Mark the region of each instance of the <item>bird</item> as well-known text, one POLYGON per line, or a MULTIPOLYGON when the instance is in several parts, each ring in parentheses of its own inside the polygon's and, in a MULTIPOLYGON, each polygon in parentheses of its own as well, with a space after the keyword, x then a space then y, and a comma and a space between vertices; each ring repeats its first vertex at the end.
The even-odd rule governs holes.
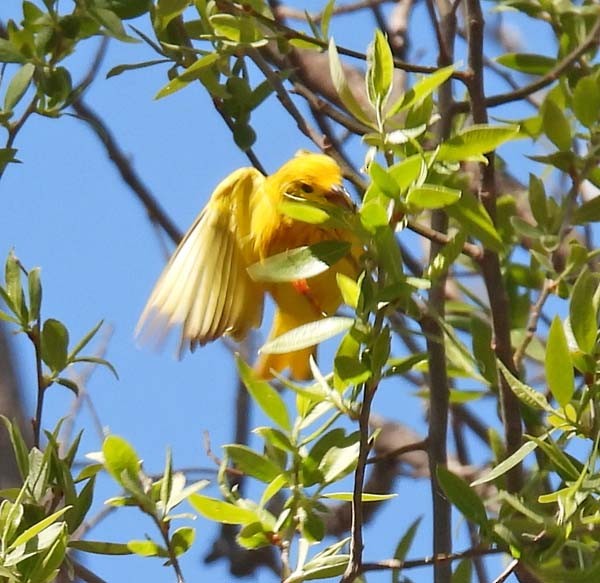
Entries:
MULTIPOLYGON (((281 207, 284 201, 305 202, 353 213, 356 207, 344 188, 341 167, 327 155, 302 151, 267 177, 253 167, 239 168, 220 182, 174 252, 156 283, 142 312, 136 330, 137 335, 163 337, 173 328, 180 327, 180 354, 224 336, 240 341, 246 337, 250 329, 261 326, 265 294, 269 294, 276 304, 269 339, 274 339, 293 329, 335 313, 343 301, 336 280, 337 273, 356 279, 360 272, 361 243, 350 229, 324 224, 315 225, 295 219, 284 213, 281 207), (350 243, 348 253, 324 272, 308 279, 289 282, 268 282, 253 280, 247 268, 282 252, 325 241, 342 241, 350 243)), ((254 367, 258 378, 268 379, 287 370, 291 378, 301 380, 312 379, 310 357, 315 355, 316 345, 282 354, 260 354, 254 367)))

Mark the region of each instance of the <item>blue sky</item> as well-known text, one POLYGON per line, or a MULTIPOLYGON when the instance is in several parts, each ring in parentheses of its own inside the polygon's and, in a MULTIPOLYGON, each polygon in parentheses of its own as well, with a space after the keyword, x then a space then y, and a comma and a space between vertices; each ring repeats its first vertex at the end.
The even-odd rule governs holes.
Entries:
MULTIPOLYGON (((136 346, 133 336, 136 320, 165 261, 164 249, 141 206, 120 179, 92 132, 81 122, 66 115, 60 119, 30 118, 16 141, 22 164, 10 166, 0 184, 0 259, 13 247, 25 267, 41 266, 44 288, 43 317, 56 317, 67 325, 75 341, 102 318, 112 331, 106 356, 120 372, 118 382, 105 370, 96 370, 87 387, 104 429, 129 439, 143 458, 147 472, 160 472, 167 446, 172 448, 176 466, 214 469, 203 448, 203 432, 208 432, 217 455, 219 445, 232 441, 234 421, 231 415, 236 382, 230 351, 218 341, 177 362, 172 347, 159 354, 136 346)), ((247 164, 201 86, 192 86, 158 102, 152 98, 166 80, 166 68, 156 67, 105 80, 103 75, 115 65, 154 58, 145 45, 111 43, 100 74, 85 99, 108 123, 139 174, 182 230, 186 229, 207 200, 212 189, 228 172, 247 164)), ((412 558, 429 554, 429 483, 401 479, 397 497, 366 531, 366 560, 391 557, 400 534, 418 515, 426 515, 412 558)), ((270 172, 301 148, 310 148, 272 97, 252 118, 260 137, 255 149, 270 172)), ((91 557, 87 564, 109 582, 131 578, 159 583, 174 581, 172 572, 153 559, 91 557)), ((397 383, 383 386, 373 408, 424 433, 423 408, 411 387, 397 383)), ((119 510, 90 534, 90 538, 120 542, 157 533, 134 510, 119 510)), ((199 518, 196 545, 182 563, 188 580, 230 581, 222 564, 203 566, 201 559, 217 527, 199 518)), ((333 33, 342 43, 364 51, 372 36, 372 24, 345 18, 333 23, 333 33)), ((34 363, 31 349, 24 337, 14 337, 28 410, 34 407, 34 363)), ((73 394, 57 386, 48 393, 45 423, 48 427, 69 410, 73 394)), ((81 452, 98 450, 101 441, 85 408, 77 426, 86 429, 81 452)), ((75 79, 80 78, 98 42, 91 40, 68 63, 75 79)), ((423 50, 425 63, 434 60, 432 36, 424 23, 425 34, 413 51, 423 50)), ((117 494, 117 488, 103 479, 94 506, 100 509, 104 498, 117 494)), ((4 0, 1 18, 20 16, 19 0, 4 0)), ((468 545, 459 521, 455 526, 457 549, 468 545)), ((430 581, 430 570, 410 574, 415 581, 430 581)), ((252 411, 251 426, 263 424, 257 411, 252 411)), ((308 9, 319 7, 319 2, 301 4, 308 9)), ((368 578, 372 581, 387 580, 389 575, 368 578)), ((359 157, 361 150, 357 144, 352 151, 359 157)), ((216 489, 210 486, 206 493, 216 495, 216 489)))

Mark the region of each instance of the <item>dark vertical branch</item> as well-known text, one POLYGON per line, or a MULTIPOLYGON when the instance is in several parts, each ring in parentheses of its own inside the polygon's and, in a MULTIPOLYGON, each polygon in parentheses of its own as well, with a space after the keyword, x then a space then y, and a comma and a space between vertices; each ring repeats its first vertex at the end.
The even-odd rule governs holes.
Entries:
MULTIPOLYGON (((466 467, 471 463, 469 452, 464 433, 464 427, 462 421, 453 414, 451 423, 457 457, 462 466, 466 467)), ((484 561, 481 556, 473 557, 473 564, 479 583, 485 583, 489 580, 487 574, 484 561)), ((467 526, 472 547, 477 547, 479 543, 479 538, 478 527, 471 522, 467 522, 467 526)))
MULTIPOLYGON (((427 339, 430 391, 429 422, 428 440, 433 512, 433 555, 450 554, 452 549, 451 530, 451 505, 443 494, 439 485, 436 472, 437 466, 447 466, 447 443, 449 400, 449 386, 444 335, 437 318, 444 318, 445 301, 446 275, 442 275, 433 283, 429 295, 429 314, 422 322, 422 327, 427 339)), ((456 17, 451 4, 445 0, 438 0, 439 22, 433 0, 428 0, 427 5, 439 45, 438 66, 443 67, 452 64, 456 31, 456 17)), ((439 90, 439 111, 441 118, 438 128, 439 141, 446 139, 450 134, 452 119, 451 115, 453 99, 451 82, 447 82, 439 90)), ((443 562, 434 564, 434 583, 448 583, 451 577, 451 566, 443 562)), ((443 211, 436 211, 432 214, 431 225, 432 229, 441 233, 447 233, 448 219, 443 211)), ((430 262, 436 256, 440 248, 439 244, 432 242, 430 250, 430 262)))
MULTIPOLYGON (((486 249, 481 263, 482 273, 490 304, 494 334, 495 350, 498 358, 516 375, 510 338, 509 303, 507 291, 501 273, 499 254, 486 249)), ((488 118, 485 100, 484 79, 484 66, 483 45, 485 24, 479 0, 466 0, 468 24, 468 62, 470 77, 468 84, 472 115, 474 123, 487 123, 488 118)), ((522 439, 521 415, 518 400, 502 376, 501 380, 500 401, 508 454, 512 453, 520 447, 522 439)), ((487 156, 487 164, 481 164, 481 184, 479 196, 491 218, 495 221, 497 197, 495 179, 494 154, 490 152, 487 156)), ((507 475, 509 491, 514 492, 520 490, 522 483, 522 473, 521 466, 517 464, 507 475)))

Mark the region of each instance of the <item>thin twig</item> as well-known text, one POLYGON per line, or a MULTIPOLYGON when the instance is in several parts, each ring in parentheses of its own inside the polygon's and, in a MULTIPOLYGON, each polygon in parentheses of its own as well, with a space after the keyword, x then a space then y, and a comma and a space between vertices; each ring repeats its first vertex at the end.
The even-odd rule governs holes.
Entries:
POLYGON ((518 370, 525 355, 527 348, 535 336, 537 329, 538 323, 542 313, 543 307, 556 285, 554 281, 546 279, 544 283, 538 299, 531 308, 526 329, 526 333, 520 344, 515 351, 513 358, 515 366, 518 370))
MULTIPOLYGON (((392 2, 394 0, 361 0, 339 5, 334 8, 332 14, 334 16, 353 13, 367 8, 371 8, 379 6, 383 4, 392 2)), ((284 18, 288 18, 296 20, 307 21, 307 16, 304 11, 288 6, 278 6, 276 10, 278 16, 284 18)), ((313 23, 320 23, 323 17, 323 11, 308 15, 313 23)))
MULTIPOLYGON (((328 49, 328 43, 290 28, 279 22, 261 14, 246 5, 242 8, 227 0, 219 0, 217 3, 219 7, 237 14, 251 15, 264 25, 270 28, 279 31, 286 38, 290 40, 295 39, 304 41, 320 47, 324 49, 328 49)), ((423 66, 410 63, 394 58, 393 63, 395 68, 409 72, 427 74, 435 73, 438 69, 437 67, 423 66)), ((368 58, 366 54, 342 46, 336 45, 339 54, 363 61, 367 61, 368 58)), ((463 73, 459 71, 455 71, 451 76, 458 80, 465 81, 463 73)))
POLYGON ((44 377, 43 372, 41 350, 41 332, 39 319, 35 326, 28 335, 33 345, 36 364, 37 398, 35 418, 33 419, 34 441, 34 447, 39 448, 40 446, 41 429, 45 392, 48 385, 44 377))
POLYGON ((407 453, 418 451, 427 451, 427 440, 425 439, 418 442, 407 444, 396 449, 367 459, 365 463, 368 465, 396 459, 407 453))
POLYGON ((458 560, 472 558, 478 556, 486 556, 505 553, 506 551, 496 548, 481 548, 477 547, 456 553, 440 554, 413 560, 404 561, 393 559, 363 564, 361 572, 393 570, 404 570, 426 566, 448 563, 458 560))
POLYGON ((283 107, 291 116, 295 121, 300 131, 317 145, 321 150, 325 150, 323 136, 316 131, 308 122, 300 112, 293 102, 279 77, 271 68, 259 52, 255 48, 250 48, 247 53, 263 74, 275 91, 278 98, 283 107))
MULTIPOLYGON (((550 85, 555 81, 581 57, 588 51, 600 42, 600 17, 594 25, 592 29, 581 45, 577 47, 567 55, 551 70, 539 79, 515 91, 508 92, 484 98, 483 103, 486 107, 494 107, 523 99, 550 85)), ((471 107, 470 101, 462 101, 454 104, 454 110, 457 112, 468 112, 471 107)))
POLYGON ((86 122, 103 144, 109 157, 115 165, 122 178, 143 205, 152 221, 160 225, 174 243, 179 242, 182 236, 180 231, 145 184, 121 148, 110 129, 101 117, 86 104, 83 99, 79 99, 71 105, 79 118, 86 122))
POLYGON ((370 449, 369 438, 369 422, 371 406, 377 387, 377 383, 364 383, 363 392, 363 400, 359 420, 360 443, 357 464, 354 475, 354 480, 352 504, 352 519, 349 562, 346 570, 340 583, 351 583, 362 573, 363 532, 363 505, 362 498, 368 454, 370 449))
POLYGON ((495 579, 494 579, 493 583, 504 583, 508 578, 515 570, 519 563, 518 559, 513 559, 507 566, 501 574, 495 579))
MULTIPOLYGON (((92 375, 97 370, 98 365, 94 363, 89 363, 80 371, 72 376, 72 380, 76 383, 79 388, 79 393, 77 397, 73 402, 64 424, 62 434, 61 446, 66 449, 71 442, 75 420, 82 407, 84 401, 88 402, 98 437, 102 442, 105 437, 103 427, 92 401, 88 394, 86 386, 92 375)), ((111 338, 113 333, 112 327, 108 327, 104 332, 103 336, 100 343, 93 356, 99 358, 104 358, 111 338)))
MULTIPOLYGON (((444 246, 451 242, 451 238, 447 235, 432 228, 412 221, 407 221, 407 228, 420 235, 439 246, 444 246)), ((462 249, 462 253, 479 262, 483 258, 484 250, 476 244, 465 242, 462 249)))
POLYGON ((87 583, 107 583, 106 581, 87 568, 72 557, 70 557, 74 572, 78 578, 87 583))

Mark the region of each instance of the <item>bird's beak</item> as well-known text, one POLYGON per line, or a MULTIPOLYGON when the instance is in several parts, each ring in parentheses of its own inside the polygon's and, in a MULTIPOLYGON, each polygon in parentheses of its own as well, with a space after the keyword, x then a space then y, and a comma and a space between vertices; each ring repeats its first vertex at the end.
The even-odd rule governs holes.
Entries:
POLYGON ((335 205, 346 209, 352 211, 356 211, 356 206, 350 197, 346 189, 341 185, 334 185, 324 196, 327 201, 335 205))

